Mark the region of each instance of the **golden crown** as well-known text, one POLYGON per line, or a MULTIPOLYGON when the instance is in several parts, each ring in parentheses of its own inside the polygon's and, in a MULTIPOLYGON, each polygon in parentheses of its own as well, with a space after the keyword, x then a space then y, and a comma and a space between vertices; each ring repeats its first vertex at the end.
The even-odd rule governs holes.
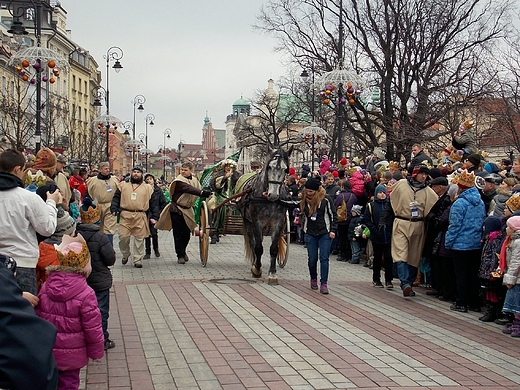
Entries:
POLYGON ((59 260, 61 266, 73 267, 78 268, 82 268, 86 267, 90 259, 90 254, 86 242, 83 242, 81 252, 78 253, 70 250, 65 256, 61 251, 57 250, 57 256, 59 260))
POLYGON ((87 211, 84 211, 82 207, 80 207, 80 214, 82 223, 89 224, 93 224, 97 223, 100 219, 100 214, 97 205, 93 205, 93 206, 88 207, 87 211))
POLYGON ((506 206, 513 212, 514 212, 520 209, 520 193, 514 193, 506 202, 506 206))
POLYGON ((462 188, 469 188, 474 187, 475 183, 475 175, 471 172, 470 174, 467 170, 463 170, 456 178, 457 185, 462 188))
POLYGON ((388 167, 389 170, 395 170, 393 171, 399 170, 399 163, 395 161, 390 161, 388 167))
POLYGON ((462 124, 462 125, 466 130, 472 128, 473 126, 473 121, 471 120, 465 120, 462 124))

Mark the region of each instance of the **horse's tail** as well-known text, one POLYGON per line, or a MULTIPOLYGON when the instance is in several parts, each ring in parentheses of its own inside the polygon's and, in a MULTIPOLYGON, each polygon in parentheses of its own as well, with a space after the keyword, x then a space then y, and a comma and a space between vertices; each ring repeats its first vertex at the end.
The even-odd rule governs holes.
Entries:
POLYGON ((248 234, 247 230, 245 226, 245 222, 244 220, 243 236, 244 236, 245 256, 249 264, 253 264, 254 260, 254 249, 251 245, 251 238, 248 234))

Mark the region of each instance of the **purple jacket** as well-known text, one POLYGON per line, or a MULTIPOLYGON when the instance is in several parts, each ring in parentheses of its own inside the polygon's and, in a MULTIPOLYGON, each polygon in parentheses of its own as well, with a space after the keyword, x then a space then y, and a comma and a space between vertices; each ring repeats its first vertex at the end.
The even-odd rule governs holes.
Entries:
POLYGON ((344 199, 347 207, 347 217, 346 221, 342 222, 338 222, 338 225, 348 225, 352 216, 351 213, 352 206, 358 203, 358 198, 350 190, 344 189, 339 193, 335 199, 334 204, 337 209, 342 203, 344 199))
POLYGON ((101 359, 104 354, 104 337, 101 324, 101 317, 95 293, 87 284, 85 275, 57 270, 51 272, 38 295, 40 301, 35 309, 38 316, 54 324, 57 329, 56 341, 53 349, 53 353, 59 370, 71 370, 81 368, 87 365, 89 359, 101 359))

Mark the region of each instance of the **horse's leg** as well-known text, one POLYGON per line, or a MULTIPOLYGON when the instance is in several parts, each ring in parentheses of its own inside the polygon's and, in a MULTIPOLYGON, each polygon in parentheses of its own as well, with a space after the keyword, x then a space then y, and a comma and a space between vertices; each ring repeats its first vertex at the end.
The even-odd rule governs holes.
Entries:
POLYGON ((255 243, 254 250, 254 261, 251 268, 252 276, 259 279, 262 275, 262 271, 261 258, 263 253, 262 236, 262 225, 257 219, 252 225, 252 233, 254 236, 255 243))
POLYGON ((268 285, 278 285, 278 278, 276 274, 276 259, 278 254, 278 250, 279 240, 281 236, 283 229, 285 221, 285 213, 282 219, 274 224, 272 234, 272 240, 270 248, 270 267, 268 277, 268 285))

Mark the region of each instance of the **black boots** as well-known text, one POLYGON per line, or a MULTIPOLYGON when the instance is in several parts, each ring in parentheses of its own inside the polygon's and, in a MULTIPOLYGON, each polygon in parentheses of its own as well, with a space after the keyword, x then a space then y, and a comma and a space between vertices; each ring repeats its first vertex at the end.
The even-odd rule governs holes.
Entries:
POLYGON ((480 317, 479 318, 480 321, 487 322, 494 322, 497 317, 497 309, 498 305, 495 303, 488 302, 486 305, 486 311, 484 315, 480 317))

